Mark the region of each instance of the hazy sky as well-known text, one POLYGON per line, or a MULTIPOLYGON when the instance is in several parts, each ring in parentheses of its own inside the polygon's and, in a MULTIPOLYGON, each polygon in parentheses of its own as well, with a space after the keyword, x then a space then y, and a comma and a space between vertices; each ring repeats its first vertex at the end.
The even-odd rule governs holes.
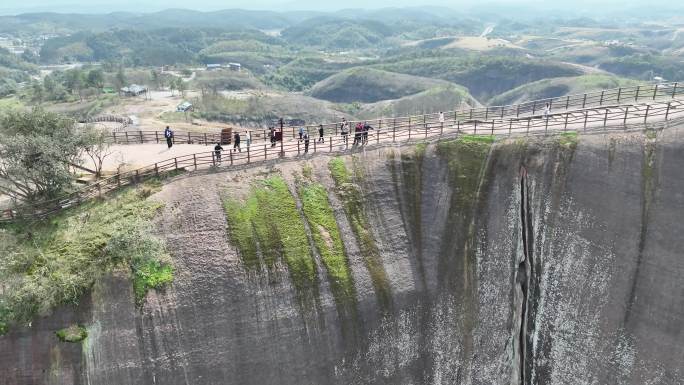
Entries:
POLYGON ((446 6, 453 8, 466 7, 470 9, 484 3, 504 3, 510 5, 521 3, 546 8, 575 6, 585 8, 616 5, 622 8, 641 5, 653 7, 656 3, 662 5, 672 5, 679 4, 681 0, 653 0, 646 2, 642 0, 483 0, 346 0, 342 1, 318 0, 231 0, 227 1, 215 0, 128 0, 0 0, 0 14, 14 14, 28 12, 58 12, 101 13, 117 11, 148 12, 171 8, 184 8, 200 10, 213 10, 234 8, 253 9, 266 9, 278 11, 291 10, 312 10, 331 11, 347 8, 369 8, 419 6, 427 5, 446 6))

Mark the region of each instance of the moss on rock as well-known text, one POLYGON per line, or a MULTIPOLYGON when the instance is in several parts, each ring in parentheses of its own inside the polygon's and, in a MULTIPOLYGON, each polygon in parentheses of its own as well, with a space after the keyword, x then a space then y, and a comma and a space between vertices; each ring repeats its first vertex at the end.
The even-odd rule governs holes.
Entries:
POLYGON ((68 327, 60 330, 55 333, 59 340, 63 342, 75 343, 83 341, 88 335, 86 328, 82 326, 78 325, 72 325, 68 327))
POLYGON ((309 224, 314 242, 324 264, 331 284, 331 290, 338 304, 345 305, 355 302, 355 295, 354 284, 338 226, 325 189, 322 185, 315 183, 300 185, 298 190, 302 203, 302 209, 309 224))
MULTIPOLYGON (((359 244, 360 251, 370 275, 378 300, 383 308, 387 309, 392 305, 391 290, 387 274, 382 263, 381 255, 373 235, 369 229, 371 228, 363 204, 364 198, 360 187, 353 183, 352 175, 347 168, 343 159, 338 157, 331 160, 328 165, 346 214, 359 244)), ((360 172, 355 172, 355 178, 363 177, 360 172)))
POLYGON ((316 269, 303 221, 297 209, 296 203, 284 179, 278 175, 255 183, 248 197, 242 201, 229 198, 224 200, 224 206, 226 210, 230 237, 237 247, 246 268, 260 270, 262 264, 271 269, 280 259, 286 263, 295 287, 301 294, 316 287, 316 269))

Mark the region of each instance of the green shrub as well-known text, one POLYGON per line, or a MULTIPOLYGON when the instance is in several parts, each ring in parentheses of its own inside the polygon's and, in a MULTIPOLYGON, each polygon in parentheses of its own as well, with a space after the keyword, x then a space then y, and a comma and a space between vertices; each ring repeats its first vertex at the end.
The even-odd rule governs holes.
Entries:
POLYGON ((157 261, 161 266, 162 274, 152 275, 144 287, 158 287, 163 283, 170 281, 172 270, 162 242, 149 232, 149 222, 161 207, 161 203, 142 199, 140 190, 129 188, 102 200, 96 200, 61 213, 44 222, 15 224, 0 231, 0 276, 6 288, 0 296, 0 324, 7 326, 17 323, 27 323, 37 315, 46 315, 51 309, 64 304, 77 304, 82 295, 90 289, 96 279, 114 267, 124 265, 129 266, 134 277, 149 273, 149 261, 157 261))
POLYGON ((83 341, 88 335, 87 331, 84 326, 77 325, 73 325, 66 328, 60 330, 55 333, 59 340, 63 342, 68 342, 72 343, 79 342, 83 341))

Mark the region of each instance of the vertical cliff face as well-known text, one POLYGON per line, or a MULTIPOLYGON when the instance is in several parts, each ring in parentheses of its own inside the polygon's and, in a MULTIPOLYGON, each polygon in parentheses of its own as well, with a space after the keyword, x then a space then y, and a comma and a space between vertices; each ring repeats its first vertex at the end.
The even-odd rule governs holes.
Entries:
POLYGON ((493 143, 479 136, 419 146, 379 149, 340 158, 320 158, 243 171, 178 177, 154 197, 167 203, 157 225, 175 261, 176 277, 173 286, 163 292, 151 292, 141 308, 136 307, 129 281, 118 274, 99 282, 78 309, 67 308, 0 338, 0 377, 7 384, 226 384, 493 384, 604 384, 682 383, 683 379, 684 337, 681 332, 684 284, 680 219, 684 213, 683 145, 676 126, 654 135, 591 136, 509 140, 493 143), (81 344, 60 343, 53 333, 71 322, 86 325, 89 337, 81 344))

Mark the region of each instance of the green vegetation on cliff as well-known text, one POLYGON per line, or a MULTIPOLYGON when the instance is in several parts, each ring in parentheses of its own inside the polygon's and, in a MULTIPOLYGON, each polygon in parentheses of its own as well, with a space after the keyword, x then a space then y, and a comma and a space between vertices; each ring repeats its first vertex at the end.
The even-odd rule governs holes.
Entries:
POLYGON ((316 270, 304 224, 297 208, 295 200, 282 176, 274 176, 254 184, 248 197, 243 200, 227 198, 223 201, 227 216, 229 235, 238 248, 241 258, 248 269, 260 269, 262 262, 268 268, 272 268, 280 259, 286 263, 295 287, 302 294, 316 287, 316 270))
POLYGON ((78 325, 73 325, 66 328, 59 330, 55 333, 59 340, 63 342, 68 342, 72 343, 79 342, 83 341, 88 335, 86 328, 82 326, 78 325))
POLYGON ((355 301, 353 280, 337 223, 325 189, 321 184, 315 183, 300 184, 298 191, 302 204, 303 211, 311 229, 312 236, 317 249, 326 268, 330 281, 332 293, 339 304, 345 304, 355 301))
MULTIPOLYGON (((360 250, 374 286, 378 300, 383 307, 387 308, 391 306, 391 291, 388 278, 382 262, 381 255, 373 235, 369 229, 371 228, 363 203, 364 199, 363 194, 359 186, 353 183, 353 174, 348 171, 343 159, 338 157, 331 160, 328 165, 336 186, 337 192, 343 204, 344 209, 358 242, 360 250)), ((361 173, 355 169, 354 176, 358 179, 361 173)))
POLYGON ((4 285, 0 300, 0 330, 11 324, 29 323, 35 315, 45 315, 58 306, 66 304, 77 304, 82 295, 88 291, 96 279, 117 266, 128 266, 133 277, 136 299, 140 304, 148 288, 160 288, 172 280, 174 272, 162 242, 150 232, 150 222, 161 207, 161 203, 145 199, 157 186, 150 185, 143 189, 128 188, 104 200, 95 200, 73 209, 65 211, 47 221, 13 224, 0 230, 0 278, 4 285))

